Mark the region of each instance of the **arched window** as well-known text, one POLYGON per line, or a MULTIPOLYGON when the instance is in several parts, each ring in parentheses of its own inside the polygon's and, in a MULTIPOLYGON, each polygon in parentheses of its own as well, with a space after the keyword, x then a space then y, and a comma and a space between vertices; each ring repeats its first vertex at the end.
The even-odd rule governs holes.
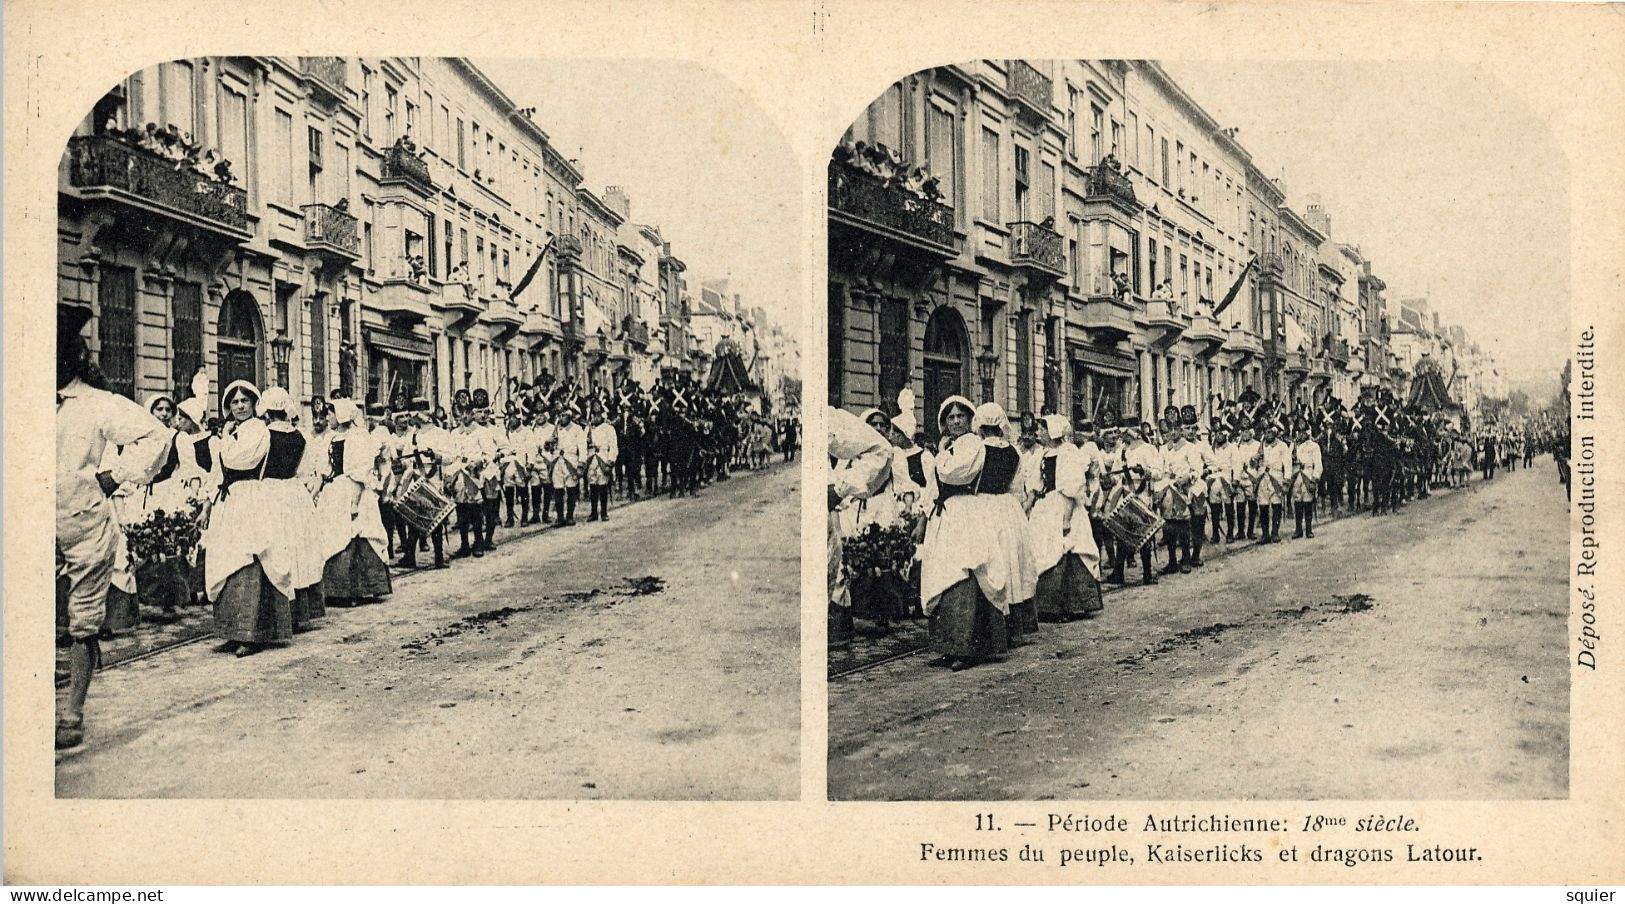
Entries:
POLYGON ((258 302, 247 292, 239 290, 227 295, 221 307, 219 316, 217 351, 219 386, 221 390, 236 380, 245 380, 262 389, 263 365, 263 328, 258 302))

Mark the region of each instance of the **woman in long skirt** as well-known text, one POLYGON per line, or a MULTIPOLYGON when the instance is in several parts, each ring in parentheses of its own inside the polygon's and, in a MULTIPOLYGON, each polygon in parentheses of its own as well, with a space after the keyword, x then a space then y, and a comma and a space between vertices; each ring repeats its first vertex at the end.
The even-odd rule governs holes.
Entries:
POLYGON ((1038 575, 1034 600, 1039 618, 1061 620, 1094 615, 1102 610, 1099 555, 1087 509, 1089 460, 1083 452, 1065 440, 1072 428, 1064 415, 1044 415, 1040 441, 1045 449, 1037 467, 1036 484, 1028 489, 1035 499, 1028 515, 1034 560, 1038 575))
POLYGON ((891 473, 892 448, 884 437, 863 420, 846 411, 832 408, 828 413, 829 439, 827 449, 832 461, 828 491, 828 549, 830 557, 830 630, 832 639, 843 640, 852 636, 854 608, 853 589, 841 565, 843 554, 842 539, 853 534, 861 504, 870 500, 884 497, 891 473))
POLYGON ((276 510, 275 494, 264 478, 271 452, 271 433, 256 414, 260 391, 245 381, 237 381, 226 388, 223 398, 231 420, 219 446, 222 475, 221 498, 214 504, 204 538, 207 594, 214 605, 215 633, 226 642, 216 649, 244 656, 260 651, 266 644, 289 641, 293 633, 291 602, 294 592, 292 537, 286 526, 266 514, 276 510))
POLYGON ((315 504, 303 481, 304 460, 308 453, 307 441, 287 419, 295 405, 288 393, 278 386, 264 392, 260 406, 271 435, 271 455, 264 479, 277 507, 266 515, 284 526, 292 542, 294 596, 292 602, 292 623, 295 631, 307 630, 313 621, 326 615, 323 585, 325 559, 322 554, 315 504))
POLYGON ((1029 604, 1036 589, 1036 578, 1020 505, 1011 491, 1020 463, 1019 454, 1005 439, 971 434, 972 423, 984 426, 989 434, 1002 432, 1003 411, 991 403, 978 412, 964 396, 953 396, 943 402, 936 416, 943 439, 936 458, 938 506, 927 527, 922 550, 922 598, 932 644, 944 663, 957 670, 1006 654, 1010 643, 1012 607, 1029 604))
POLYGON ((333 424, 328 445, 328 469, 316 505, 326 549, 323 585, 326 602, 336 605, 354 605, 361 601, 373 601, 392 592, 390 575, 384 557, 388 545, 378 505, 375 463, 379 449, 361 422, 360 408, 353 401, 342 399, 333 401, 333 424))

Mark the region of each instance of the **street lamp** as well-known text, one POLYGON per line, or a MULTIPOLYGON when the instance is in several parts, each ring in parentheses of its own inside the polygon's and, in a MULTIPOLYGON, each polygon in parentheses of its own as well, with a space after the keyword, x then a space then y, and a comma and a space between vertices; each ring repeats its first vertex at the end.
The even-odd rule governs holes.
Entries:
POLYGON ((292 341, 286 332, 280 332, 271 341, 272 356, 276 371, 278 385, 284 389, 289 389, 289 362, 291 353, 292 341))
POLYGON ((993 402, 993 390, 999 357, 991 346, 987 346, 977 357, 978 370, 982 387, 983 402, 993 402))

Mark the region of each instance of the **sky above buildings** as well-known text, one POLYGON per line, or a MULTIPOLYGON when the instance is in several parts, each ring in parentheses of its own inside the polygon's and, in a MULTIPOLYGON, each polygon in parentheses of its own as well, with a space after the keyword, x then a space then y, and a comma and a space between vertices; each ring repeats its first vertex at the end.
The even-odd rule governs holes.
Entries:
POLYGON ((1319 194, 1331 217, 1332 240, 1358 245, 1388 287, 1388 298, 1428 295, 1444 322, 1460 324, 1495 359, 1511 384, 1541 399, 1554 390, 1568 349, 1570 215, 1568 166, 1558 144, 1536 110, 1487 69, 1443 62, 1207 62, 1164 60, 1165 69, 1223 126, 1240 126, 1239 139, 1266 176, 1283 176, 1290 206, 1302 214, 1311 194, 1319 194))
POLYGON ((787 142, 763 111, 730 81, 693 65, 668 61, 629 61, 477 59, 473 61, 520 107, 536 106, 534 119, 565 158, 580 158, 585 186, 600 196, 607 185, 621 185, 631 197, 631 221, 656 225, 686 265, 690 291, 698 299, 701 279, 728 278, 747 306, 760 306, 793 337, 802 331, 801 296, 806 292, 801 270, 802 178, 787 142))

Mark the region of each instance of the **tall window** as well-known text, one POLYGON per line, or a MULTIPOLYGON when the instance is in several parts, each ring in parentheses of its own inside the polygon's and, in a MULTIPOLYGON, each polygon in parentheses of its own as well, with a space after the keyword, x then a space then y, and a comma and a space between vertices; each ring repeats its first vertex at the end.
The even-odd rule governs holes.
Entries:
POLYGON ((307 183, 309 203, 321 203, 324 199, 322 192, 323 150, 323 136, 320 130, 313 127, 307 127, 308 179, 307 183))
POLYGON ((449 276, 451 270, 457 265, 453 257, 453 242, 454 234, 452 221, 446 218, 443 222, 444 262, 445 269, 442 276, 449 276))
POLYGON ((1078 157, 1079 137, 1077 109, 1079 102, 1079 92, 1074 88, 1068 85, 1067 130, 1067 147, 1069 157, 1075 161, 1078 157))
POLYGON ((1120 158, 1127 154, 1127 150, 1123 145, 1123 128, 1121 123, 1114 119, 1111 122, 1111 147, 1120 158))
POLYGON ((99 290, 99 309, 97 313, 98 361, 110 390, 133 398, 135 385, 136 341, 136 298, 134 269, 103 264, 100 269, 99 290))
POLYGON ((902 93, 903 89, 901 84, 894 84, 870 107, 870 122, 871 134, 874 140, 898 151, 902 151, 903 110, 902 93))
POLYGON ((1184 156, 1185 156, 1183 142, 1176 142, 1174 165, 1178 179, 1176 188, 1180 193, 1182 197, 1185 193, 1184 156))
POLYGON ((463 119, 459 117, 456 122, 456 156, 457 166, 461 169, 466 169, 466 154, 465 131, 465 124, 463 119))
POLYGON ((878 340, 875 352, 879 367, 879 405, 890 412, 901 390, 907 385, 909 377, 909 305, 901 299, 887 298, 880 303, 878 340))
POLYGON ((1013 148, 1014 154, 1014 161, 1015 215, 1017 220, 1024 221, 1029 220, 1029 153, 1026 148, 1016 144, 1013 148))
POLYGON ((397 117, 399 95, 394 87, 386 85, 386 100, 384 113, 385 119, 384 123, 383 138, 386 144, 393 143, 399 134, 397 130, 399 125, 397 117))
POLYGON ((1165 137, 1160 140, 1160 158, 1161 184, 1166 188, 1171 188, 1169 181, 1170 172, 1169 169, 1169 140, 1165 137))
POLYGON ((1100 163, 1104 155, 1103 143, 1104 117, 1103 111, 1099 107, 1091 105, 1091 156, 1090 161, 1092 165, 1100 163))
POLYGON ((353 170, 351 163, 350 150, 349 146, 334 144, 334 154, 336 166, 336 187, 338 191, 338 198, 347 200, 351 197, 353 170))
POLYGON ((1037 210, 1032 216, 1040 222, 1047 218, 1054 216, 1055 210, 1056 182, 1056 168, 1050 163, 1040 163, 1037 189, 1037 210))
POLYGON ((247 106, 245 94, 237 89, 235 85, 222 79, 218 93, 219 121, 218 139, 220 152, 231 164, 239 179, 246 184, 253 184, 248 177, 250 173, 247 132, 247 106))
POLYGON ((362 69, 361 101, 362 111, 361 122, 364 136, 370 140, 372 136, 372 121, 373 111, 371 101, 372 78, 373 72, 363 64, 362 69))
MULTIPOLYGON (((1148 253, 1149 271, 1153 282, 1157 281, 1158 271, 1158 246, 1155 240, 1147 241, 1148 249, 1148 253)), ((1155 286, 1151 287, 1154 292, 1155 286)))
POLYGON ((938 180, 945 202, 952 206, 956 204, 955 180, 957 168, 957 145, 954 132, 954 116, 953 111, 932 105, 928 110, 926 123, 929 169, 938 180))
POLYGON ((311 298, 309 331, 311 363, 311 392, 313 396, 321 397, 327 395, 327 352, 328 308, 326 295, 318 293, 311 298))
POLYGON ((194 374, 203 367, 203 319, 202 286, 194 282, 177 281, 174 285, 172 328, 173 353, 172 368, 172 386, 178 392, 189 385, 194 374))
POLYGON ((984 127, 982 134, 980 165, 982 179, 981 194, 981 214, 985 219, 997 222, 1001 217, 999 150, 999 135, 994 130, 984 127))
POLYGON ((1128 112, 1128 134, 1129 146, 1125 149, 1130 165, 1137 167, 1140 165, 1140 136, 1137 113, 1133 112, 1128 112))
POLYGON ((1032 348, 1031 311, 1022 311, 1014 319, 1016 362, 1017 401, 1016 408, 1018 417, 1032 409, 1032 348))
POLYGON ((196 96, 194 68, 187 60, 161 64, 162 89, 160 96, 162 109, 159 115, 164 124, 171 124, 185 133, 196 134, 196 96))
POLYGON ((293 122, 291 114, 279 109, 275 113, 275 129, 273 133, 273 140, 275 144, 273 159, 275 166, 275 199, 286 205, 292 205, 294 201, 293 191, 294 179, 293 172, 294 160, 292 151, 293 145, 293 122))

